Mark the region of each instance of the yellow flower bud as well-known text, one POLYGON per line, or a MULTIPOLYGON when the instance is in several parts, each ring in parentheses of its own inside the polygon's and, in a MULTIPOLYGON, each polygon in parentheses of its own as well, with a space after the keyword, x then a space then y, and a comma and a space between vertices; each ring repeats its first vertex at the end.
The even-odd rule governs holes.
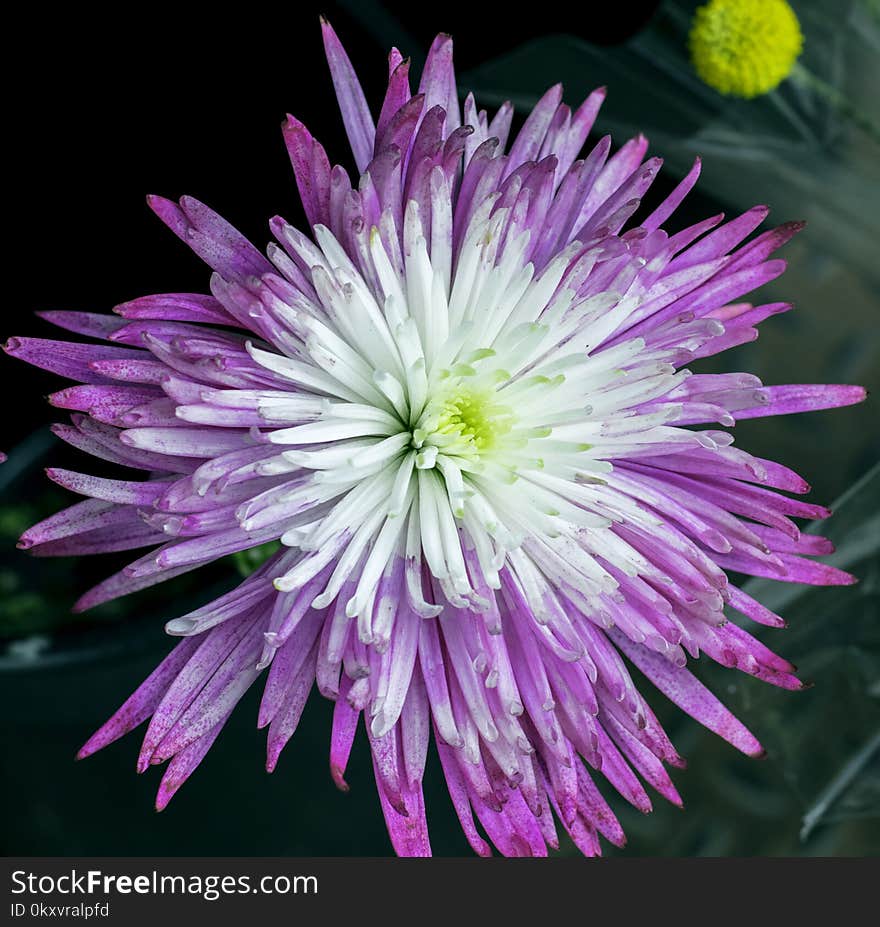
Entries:
POLYGON ((690 52, 696 72, 702 81, 722 94, 750 98, 768 93, 789 75, 802 49, 803 39, 797 16, 786 0, 711 0, 695 12, 689 38, 690 52))

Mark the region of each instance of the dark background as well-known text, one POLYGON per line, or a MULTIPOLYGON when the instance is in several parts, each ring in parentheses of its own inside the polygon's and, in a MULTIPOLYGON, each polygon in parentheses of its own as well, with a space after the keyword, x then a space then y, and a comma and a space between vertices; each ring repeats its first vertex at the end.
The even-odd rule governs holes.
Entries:
MULTIPOLYGON (((173 198, 188 194, 204 200, 260 246, 269 240, 267 220, 278 213, 297 225, 303 220, 280 129, 286 112, 298 116, 321 141, 335 164, 350 157, 323 53, 318 17, 325 14, 343 40, 371 103, 382 99, 387 78, 386 55, 396 41, 419 62, 437 31, 453 33, 457 69, 471 69, 542 31, 553 31, 561 22, 547 20, 543 30, 528 15, 493 12, 484 4, 444 3, 442 8, 413 3, 293 3, 277 7, 243 6, 232 21, 215 6, 129 8, 116 20, 75 7, 45 16, 35 8, 16 38, 31 76, 20 75, 8 99, 6 230, 16 241, 14 264, 7 265, 14 298, 7 294, 2 334, 47 334, 52 328, 32 317, 34 309, 59 308, 104 312, 119 302, 150 292, 205 291, 206 269, 147 209, 144 196, 151 192, 173 198)), ((43 373, 3 362, 4 376, 16 384, 15 414, 4 422, 3 450, 13 446, 47 417, 42 400, 48 381, 43 373)), ((595 12, 589 3, 567 14, 565 26, 601 43, 618 42, 639 28, 657 4, 635 2, 617 14, 595 12)))
MULTIPOLYGON (((335 161, 348 162, 348 152, 322 51, 318 13, 330 18, 353 60, 371 104, 382 98, 387 50, 394 43, 417 60, 438 30, 454 34, 458 73, 472 70, 541 34, 566 31, 612 53, 644 27, 657 3, 625 3, 599 13, 594 3, 557 7, 551 20, 512 6, 350 3, 205 7, 198 15, 152 5, 99 16, 76 7, 49 15, 34 7, 14 41, 27 65, 9 94, 6 233, 16 246, 6 268, 7 291, 1 333, 54 337, 50 326, 33 316, 34 309, 108 310, 115 304, 150 292, 205 291, 208 271, 146 208, 144 194, 194 195, 221 213, 260 247, 268 241, 267 218, 279 213, 300 226, 303 220, 279 127, 286 111, 302 119, 335 161)), ((122 564, 112 556, 93 561, 35 561, 12 547, 25 525, 70 502, 62 491, 48 487, 40 469, 48 464, 88 469, 76 455, 46 434, 46 423, 62 419, 43 399, 61 384, 53 376, 0 356, 5 402, 1 448, 10 453, 0 506, 2 636, 12 645, 0 663, 4 852, 20 854, 117 854, 380 855, 390 852, 363 741, 354 750, 348 796, 335 792, 326 768, 331 706, 314 693, 298 732, 273 777, 262 773, 263 735, 254 729, 257 688, 245 699, 202 767, 162 816, 151 811, 157 771, 135 778, 136 734, 81 765, 71 760, 79 745, 149 671, 167 647, 161 624, 234 580, 231 562, 74 620, 66 611, 81 591, 122 564)), ((876 817, 850 819, 830 843, 798 844, 795 822, 823 783, 798 784, 782 798, 787 830, 780 842, 772 807, 736 830, 742 811, 710 778, 733 771, 739 783, 760 793, 762 779, 726 747, 711 744, 691 725, 683 728, 681 746, 706 754, 706 771, 676 775, 696 824, 676 845, 662 835, 682 832, 681 817, 665 811, 643 824, 627 819, 634 853, 875 852, 877 845, 876 817), (726 827, 737 831, 727 842, 717 837, 726 827)), ((810 444, 803 472, 827 501, 843 492, 878 456, 869 412, 848 409, 836 421, 841 432, 864 435, 835 471, 835 449, 813 438, 812 423, 799 428, 790 444, 810 444)), ((436 853, 467 853, 435 762, 425 785, 436 853)), ((699 218, 717 211, 718 203, 698 193, 687 206, 699 218)), ((656 196, 673 186, 674 176, 658 180, 656 196)), ((848 693, 834 691, 848 717, 848 693)), ((746 701, 759 690, 745 681, 746 701)))

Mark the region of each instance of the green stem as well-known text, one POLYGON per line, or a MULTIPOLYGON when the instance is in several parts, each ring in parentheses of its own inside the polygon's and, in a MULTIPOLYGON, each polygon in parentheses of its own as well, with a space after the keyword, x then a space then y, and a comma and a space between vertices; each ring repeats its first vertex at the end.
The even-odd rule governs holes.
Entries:
POLYGON ((880 732, 877 732, 850 760, 826 788, 813 806, 803 817, 800 839, 804 841, 808 838, 813 829, 821 820, 827 811, 846 789, 872 758, 874 753, 880 748, 880 732))
POLYGON ((842 116, 848 119, 858 128, 876 142, 880 143, 880 128, 851 103, 849 99, 837 88, 808 70, 801 63, 796 63, 793 67, 790 78, 812 91, 822 98, 842 116))

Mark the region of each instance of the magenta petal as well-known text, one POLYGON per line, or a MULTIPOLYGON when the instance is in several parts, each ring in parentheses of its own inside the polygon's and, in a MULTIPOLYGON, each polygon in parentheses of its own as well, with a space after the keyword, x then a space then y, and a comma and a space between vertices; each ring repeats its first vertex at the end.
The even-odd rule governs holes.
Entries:
POLYGON ((735 416, 737 420, 835 408, 856 404, 865 400, 867 393, 863 387, 855 386, 790 385, 786 386, 765 387, 761 390, 762 400, 761 405, 736 411, 735 416))
POLYGON ((427 56, 419 87, 419 93, 424 94, 426 112, 436 106, 442 107, 446 117, 445 124, 446 134, 450 133, 460 126, 461 122, 456 84, 452 58, 452 39, 447 35, 440 34, 434 39, 427 56))
POLYGON ((173 758, 163 776, 155 802, 156 811, 163 811, 174 795, 195 770, 210 749, 223 727, 224 722, 221 721, 207 733, 192 743, 173 758))
POLYGON ((410 65, 408 60, 400 60, 391 72, 388 87, 376 128, 376 140, 374 154, 378 154, 382 144, 381 140, 384 136, 386 128, 390 122, 400 110, 410 99, 409 71, 410 65))
POLYGON ((68 311, 40 311, 35 313, 41 318, 61 328, 82 335, 102 339, 106 337, 125 323, 105 314, 68 311))
POLYGON ((343 676, 340 692, 334 708, 330 755, 330 764, 331 774, 335 784, 342 791, 348 792, 349 788, 345 780, 344 776, 361 712, 351 706, 347 697, 351 684, 349 677, 343 676))
POLYGON ((88 384, 110 384, 110 379, 95 371, 90 362, 102 360, 115 360, 143 358, 146 352, 132 350, 124 347, 83 344, 45 339, 13 337, 3 346, 6 353, 40 368, 57 374, 66 378, 88 384))
POLYGON ((271 270, 271 265, 250 243, 227 222, 203 204, 191 197, 182 198, 179 206, 168 200, 157 196, 149 196, 148 204, 163 222, 210 266, 225 276, 236 277, 261 274, 271 270))
POLYGON ((344 124, 358 170, 363 171, 371 159, 375 140, 375 127, 362 89, 350 61, 335 32, 327 21, 321 22, 325 51, 344 124))
POLYGON ((674 666, 662 657, 632 643, 619 633, 612 631, 610 635, 617 645, 648 678, 672 701, 696 720, 746 754, 756 756, 763 754, 763 748, 750 732, 728 711, 716 697, 685 669, 674 666))
POLYGON ((83 759, 98 751, 132 730, 152 715, 164 695, 169 684, 177 675, 193 654, 200 643, 199 638, 188 638, 177 644, 168 655, 141 685, 103 726, 90 737, 77 754, 77 759, 83 759))
POLYGON ((430 857, 432 854, 425 814, 424 798, 421 783, 406 787, 405 792, 408 814, 404 816, 397 811, 385 791, 381 778, 377 775, 376 779, 382 808, 391 841, 395 851, 399 856, 412 857, 430 857))

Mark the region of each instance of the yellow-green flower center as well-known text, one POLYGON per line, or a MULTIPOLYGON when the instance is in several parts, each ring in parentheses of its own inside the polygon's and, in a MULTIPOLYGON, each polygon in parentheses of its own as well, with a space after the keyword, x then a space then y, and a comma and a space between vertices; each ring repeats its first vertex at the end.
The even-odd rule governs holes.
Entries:
POLYGON ((465 442, 476 451, 483 451, 492 447, 499 436, 508 433, 512 426, 512 413, 508 408, 496 402, 492 391, 464 388, 454 392, 443 400, 439 408, 438 421, 434 433, 452 438, 460 442, 465 442))
POLYGON ((801 51, 803 40, 797 16, 786 0, 711 0, 695 12, 689 39, 692 62, 701 80, 721 93, 746 98, 752 98, 769 92, 790 74, 801 51))
POLYGON ((451 376, 428 403, 413 433, 413 446, 428 451, 429 456, 436 451, 448 456, 474 460, 498 447, 500 442, 516 426, 516 418, 512 409, 501 401, 493 384, 470 377, 451 376))

